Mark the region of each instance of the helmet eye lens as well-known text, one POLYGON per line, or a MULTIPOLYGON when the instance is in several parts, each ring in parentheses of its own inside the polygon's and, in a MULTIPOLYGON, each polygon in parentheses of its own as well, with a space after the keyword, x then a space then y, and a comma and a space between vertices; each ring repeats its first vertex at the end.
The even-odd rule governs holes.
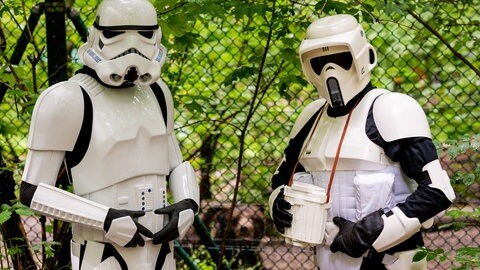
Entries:
POLYGON ((152 38, 154 33, 154 31, 139 31, 138 33, 144 37, 148 39, 152 38))
POLYGON ((342 52, 342 53, 327 55, 314 58, 310 59, 310 63, 314 71, 317 75, 319 75, 326 64, 331 63, 337 64, 337 65, 346 70, 348 70, 352 67, 353 60, 352 56, 350 52, 342 52))
POLYGON ((124 33, 126 32, 122 31, 118 31, 108 30, 104 30, 103 32, 103 36, 108 39, 115 37, 124 33))

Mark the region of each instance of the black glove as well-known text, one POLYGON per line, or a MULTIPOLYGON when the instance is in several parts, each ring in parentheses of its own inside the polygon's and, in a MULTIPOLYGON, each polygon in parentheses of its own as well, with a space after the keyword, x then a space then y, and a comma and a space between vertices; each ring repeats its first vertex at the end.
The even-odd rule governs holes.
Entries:
POLYGON ((291 227, 292 223, 292 215, 291 213, 287 211, 291 208, 291 204, 287 201, 284 198, 284 189, 282 188, 279 193, 275 199, 273 203, 272 210, 272 215, 275 227, 280 233, 285 233, 285 227, 291 227))
POLYGON ((383 229, 384 225, 382 217, 383 213, 381 209, 368 215, 361 220, 355 223, 340 217, 334 217, 333 221, 339 228, 339 232, 330 247, 330 250, 334 253, 338 251, 342 252, 352 257, 359 258, 368 250, 372 247, 373 242, 377 239, 383 229))
POLYGON ((194 215, 199 207, 194 200, 189 199, 185 199, 172 205, 162 208, 155 210, 154 214, 163 214, 168 215, 169 219, 169 223, 158 232, 153 235, 153 244, 167 243, 175 239, 185 233, 188 229, 193 223, 194 219, 194 215), (191 209, 193 211, 192 215, 188 215, 180 219, 181 212, 186 211, 191 209))
MULTIPOLYGON (((107 233, 111 233, 110 230, 118 229, 114 226, 112 229, 112 223, 117 219, 122 218, 127 216, 130 217, 137 229, 135 233, 131 236, 131 240, 123 247, 129 247, 144 246, 145 242, 141 234, 147 237, 151 238, 153 237, 153 233, 145 227, 137 222, 136 219, 141 216, 145 215, 145 212, 141 211, 119 210, 110 208, 107 214, 106 218, 104 222, 104 229, 107 233)), ((112 241, 117 243, 115 239, 111 239, 112 241)))

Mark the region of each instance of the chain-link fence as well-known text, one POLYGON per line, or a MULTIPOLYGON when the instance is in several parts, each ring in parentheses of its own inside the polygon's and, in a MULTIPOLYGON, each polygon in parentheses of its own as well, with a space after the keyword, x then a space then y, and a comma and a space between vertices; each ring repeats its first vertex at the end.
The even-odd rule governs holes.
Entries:
MULTIPOLYGON (((316 91, 304 81, 297 55, 298 47, 308 24, 322 13, 348 12, 358 15, 378 55, 378 64, 372 76, 374 86, 409 94, 422 105, 430 122, 433 137, 438 146, 443 165, 456 182, 457 200, 452 208, 470 213, 477 211, 480 190, 478 176, 478 151, 465 150, 465 143, 478 141, 480 114, 478 88, 480 83, 478 38, 479 1, 441 2, 435 7, 421 1, 398 6, 389 3, 377 10, 367 1, 356 1, 347 5, 340 1, 250 1, 230 7, 225 3, 207 5, 208 1, 177 2, 164 5, 157 0, 160 24, 164 33, 163 42, 170 52, 162 77, 170 87, 176 103, 176 131, 186 160, 190 160, 197 171, 202 201, 200 218, 213 238, 213 244, 220 249, 233 268, 252 267, 262 269, 314 269, 312 250, 285 244, 282 237, 274 231, 267 209, 272 174, 281 160, 294 122, 300 111, 318 96, 316 91), (233 219, 228 223, 232 202, 234 202, 233 219), (227 222, 231 228, 226 230, 227 222)), ((70 76, 81 67, 76 54, 78 48, 85 40, 85 26, 92 25, 97 0, 84 0, 64 5, 63 1, 49 1, 33 6, 33 1, 2 1, 1 29, 6 41, 2 62, 2 83, 8 82, 0 108, 0 140, 3 159, 19 184, 26 154, 27 136, 32 107, 38 94, 52 83, 70 76), (64 13, 66 30, 50 29, 46 19, 48 12, 64 13), (51 35, 62 35, 63 30, 66 35, 65 49, 45 46, 51 35), (68 66, 47 67, 47 63, 59 53, 67 57, 68 66), (7 65, 8 60, 16 65, 7 65)), ((444 262, 437 258, 429 263, 429 269, 449 269, 453 264, 455 251, 462 247, 479 247, 480 241, 477 216, 465 214, 460 217, 468 226, 445 226, 456 220, 443 215, 437 217, 434 227, 424 231, 426 248, 433 250, 440 249, 451 253, 444 262)), ((212 248, 193 228, 180 245, 200 269, 214 269, 216 264, 210 252, 212 248)), ((24 223, 28 237, 35 245, 40 242, 41 226, 30 218, 24 223)), ((8 268, 7 248, 2 246, 2 268, 8 268)), ((187 268, 187 262, 178 259, 180 267, 187 268)))

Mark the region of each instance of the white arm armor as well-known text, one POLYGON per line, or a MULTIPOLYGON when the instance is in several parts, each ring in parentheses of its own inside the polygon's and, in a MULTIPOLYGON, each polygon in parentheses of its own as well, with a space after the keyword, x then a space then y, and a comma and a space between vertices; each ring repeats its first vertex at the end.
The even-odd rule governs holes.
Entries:
POLYGON ((432 183, 429 186, 433 188, 436 188, 442 191, 448 199, 452 202, 455 198, 455 194, 453 189, 450 183, 450 179, 446 171, 442 168, 440 163, 438 159, 433 161, 432 161, 424 166, 422 170, 428 172, 430 179, 432 183))
POLYGON ((34 194, 30 207, 37 212, 63 221, 78 223, 90 226, 94 228, 104 230, 104 222, 109 208, 71 193, 55 187, 41 183, 38 186, 34 194))
POLYGON ((183 157, 180 149, 179 144, 174 132, 174 110, 173 99, 167 85, 162 80, 157 81, 164 93, 167 107, 167 127, 169 154, 170 165, 169 186, 174 202, 178 202, 188 198, 194 200, 198 207, 200 205, 200 201, 199 190, 194 169, 188 161, 183 162, 183 157))
MULTIPOLYGON (((417 218, 408 218, 398 207, 392 208, 393 215, 388 217, 384 214, 382 218, 384 222, 384 227, 378 238, 373 242, 373 247, 379 252, 381 252, 396 245, 409 238, 415 233, 419 231, 421 227, 430 227, 433 220, 430 219, 421 224, 417 218)), ((450 179, 445 171, 441 167, 439 160, 438 159, 429 163, 423 167, 423 171, 427 171, 432 183, 428 186, 441 190, 452 203, 455 198, 455 194, 453 189, 450 184, 450 179)))
POLYGON ((22 176, 22 180, 30 184, 37 186, 42 183, 48 184, 54 186, 62 163, 64 161, 65 151, 42 151, 34 150, 30 149, 28 152, 23 175, 22 176))
POLYGON ((194 200, 198 207, 200 206, 200 202, 198 185, 195 174, 194 170, 189 162, 185 161, 177 166, 170 174, 169 179, 169 185, 172 195, 174 202, 178 202, 185 199, 190 199, 194 200))
POLYGON ((389 92, 378 97, 374 104, 373 111, 373 116, 378 130, 383 139, 388 142, 394 141, 398 139, 413 137, 422 137, 431 138, 430 129, 424 111, 416 101, 407 95, 399 93, 389 92))
MULTIPOLYGON (((78 223, 99 230, 104 231, 104 226, 107 215, 110 208, 95 202, 86 199, 79 196, 55 187, 41 183, 37 187, 29 207, 33 210, 44 215, 60 220, 72 223, 78 223)), ((128 216, 124 216, 113 220, 108 231, 105 235, 106 238, 120 246, 125 246, 132 238, 137 231, 137 227, 132 218, 128 216)))
POLYGON ((36 103, 32 114, 28 145, 29 149, 40 150, 72 151, 81 128, 83 119, 84 107, 82 91, 77 83, 72 81, 67 81, 56 84, 42 92, 36 103))
POLYGON ((378 253, 386 250, 400 243, 409 238, 414 234, 420 230, 421 226, 420 221, 416 218, 408 218, 397 206, 392 209, 393 214, 387 217, 384 213, 382 217, 384 224, 383 230, 375 241, 372 245, 378 253))
POLYGON ((196 213, 190 209, 181 211, 179 214, 179 219, 177 225, 178 227, 179 239, 182 239, 186 234, 188 230, 194 222, 194 217, 199 211, 200 202, 198 185, 196 179, 194 170, 189 162, 185 161, 179 165, 170 173, 169 180, 170 189, 174 202, 179 202, 185 199, 189 199, 193 200, 197 204, 197 208, 196 213))
POLYGON ((36 103, 32 116, 28 143, 29 151, 23 177, 24 181, 37 186, 31 202, 31 208, 40 213, 60 220, 85 224, 103 230, 103 224, 109 208, 93 202, 53 186, 65 152, 72 150, 78 137, 83 119, 84 106, 82 92, 77 83, 72 81, 67 81, 56 84, 42 92, 36 103))

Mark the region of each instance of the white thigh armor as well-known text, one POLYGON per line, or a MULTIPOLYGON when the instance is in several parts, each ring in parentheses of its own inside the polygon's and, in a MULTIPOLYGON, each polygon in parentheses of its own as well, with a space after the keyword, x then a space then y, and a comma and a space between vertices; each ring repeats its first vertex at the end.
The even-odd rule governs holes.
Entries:
MULTIPOLYGON (((121 270, 121 263, 113 255, 102 262, 102 255, 106 247, 103 243, 95 242, 96 241, 77 242, 74 238, 71 243, 72 260, 72 270, 121 270), (81 245, 83 245, 85 249, 80 268, 80 253, 81 245)), ((156 261, 162 247, 162 245, 153 245, 151 241, 147 241, 144 247, 140 248, 121 248, 115 247, 124 261, 126 262, 128 269, 144 269, 167 270, 171 270, 176 268, 173 252, 168 253, 165 258, 165 262, 161 269, 155 269, 156 261)), ((173 251, 173 241, 167 244, 170 250, 173 251)))

